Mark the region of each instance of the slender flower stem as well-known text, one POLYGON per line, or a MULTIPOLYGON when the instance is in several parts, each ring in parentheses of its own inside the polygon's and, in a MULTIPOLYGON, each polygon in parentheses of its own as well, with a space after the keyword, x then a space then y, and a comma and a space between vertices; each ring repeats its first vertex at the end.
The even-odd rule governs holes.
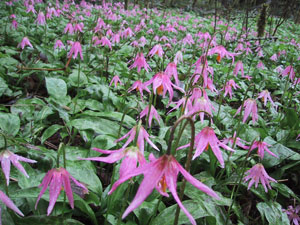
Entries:
POLYGON ((78 73, 77 80, 77 96, 75 98, 75 103, 74 104, 73 115, 75 112, 77 104, 77 100, 79 92, 79 88, 80 76, 80 72, 81 68, 80 64, 81 66, 81 61, 79 61, 78 73))
POLYGON ((128 107, 130 108, 126 108, 123 113, 120 123, 120 125, 117 137, 119 139, 120 137, 122 128, 126 114, 130 111, 128 110, 132 110, 132 109, 137 111, 138 113, 138 109, 133 107, 128 107))
POLYGON ((148 109, 148 113, 146 119, 146 123, 145 128, 147 131, 148 125, 147 121, 149 120, 149 118, 150 114, 152 105, 153 97, 154 93, 152 90, 151 95, 149 100, 148 109))
MULTIPOLYGON (((191 164, 192 154, 194 146, 195 133, 195 129, 194 122, 193 123, 192 117, 182 117, 182 119, 179 119, 175 124, 171 132, 173 131, 173 135, 176 127, 177 126, 175 126, 178 121, 181 122, 183 119, 187 119, 190 124, 191 128, 191 139, 190 148, 188 152, 187 153, 187 158, 185 166, 186 171, 188 171, 189 172, 191 164)), ((180 192, 179 197, 181 201, 183 197, 186 184, 186 180, 184 178, 183 180, 180 188, 180 192)), ((179 205, 177 205, 177 207, 174 221, 174 225, 177 225, 179 217, 180 209, 179 205)), ((168 148, 169 150, 169 146, 171 146, 172 141, 171 137, 170 140, 168 148)))

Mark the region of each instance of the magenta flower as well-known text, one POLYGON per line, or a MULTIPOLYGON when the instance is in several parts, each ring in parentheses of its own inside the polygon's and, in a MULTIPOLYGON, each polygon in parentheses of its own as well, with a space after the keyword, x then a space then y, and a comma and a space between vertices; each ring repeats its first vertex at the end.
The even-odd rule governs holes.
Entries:
POLYGON ((117 84, 120 83, 120 85, 124 85, 123 84, 119 78, 119 76, 115 75, 111 81, 109 87, 114 83, 115 88, 117 88, 117 84))
MULTIPOLYGON (((195 144, 196 150, 194 155, 193 158, 194 159, 200 155, 204 150, 208 150, 208 149, 210 145, 211 149, 220 163, 222 168, 224 168, 224 162, 222 154, 220 147, 221 147, 226 150, 228 150, 234 152, 234 150, 218 140, 212 127, 206 127, 201 130, 201 132, 196 135, 195 140, 195 144)), ((178 148, 177 150, 191 146, 189 145, 191 144, 187 144, 178 148)))
POLYGON ((65 47, 61 40, 57 40, 55 43, 54 47, 54 51, 57 47, 60 48, 65 48, 65 47))
MULTIPOLYGON (((149 138, 149 134, 147 132, 143 127, 144 126, 140 126, 137 141, 137 145, 143 155, 144 153, 144 139, 155 149, 158 151, 160 151, 159 150, 149 138)), ((138 126, 134 126, 129 132, 122 137, 116 140, 115 142, 118 142, 128 137, 129 135, 129 137, 126 142, 122 147, 122 149, 126 148, 129 144, 130 143, 135 139, 138 126)))
POLYGON ((181 88, 172 83, 168 75, 162 72, 158 72, 160 73, 155 74, 149 81, 145 82, 146 87, 147 86, 151 84, 152 84, 154 94, 163 95, 164 98, 166 94, 168 91, 169 93, 169 102, 171 102, 173 97, 173 87, 179 90, 184 93, 184 90, 181 88))
POLYGON ((258 99, 261 98, 262 98, 263 102, 264 102, 264 106, 266 106, 268 99, 273 107, 275 106, 275 104, 272 99, 268 90, 264 90, 259 94, 258 99))
MULTIPOLYGON (((8 196, 6 196, 0 189, 0 199, 6 206, 14 211, 21 216, 25 216, 23 214, 12 201, 8 196)), ((0 210, 0 224, 2 224, 1 219, 1 207, 0 210)))
POLYGON ((223 139, 222 142, 223 144, 227 145, 228 143, 232 144, 230 145, 233 146, 235 140, 235 145, 241 147, 243 149, 248 149, 250 148, 242 143, 243 141, 244 143, 247 142, 238 137, 236 137, 236 133, 235 131, 233 137, 223 139))
POLYGON ((36 14, 36 12, 33 5, 29 5, 26 10, 26 13, 33 12, 31 13, 36 14))
POLYGON ((122 148, 118 150, 104 150, 96 148, 92 149, 101 153, 108 154, 110 155, 107 157, 96 157, 84 158, 80 158, 80 160, 89 160, 102 162, 109 163, 113 163, 120 160, 124 158, 120 166, 120 172, 119 170, 120 175, 120 179, 127 175, 129 173, 134 169, 137 168, 137 161, 141 165, 145 163, 146 163, 146 161, 142 152, 136 147, 129 147, 125 148, 122 148))
MULTIPOLYGON (((159 124, 160 122, 160 120, 161 118, 153 105, 151 105, 150 108, 151 108, 150 111, 148 123, 149 123, 149 127, 151 127, 152 119, 153 121, 153 115, 159 124)), ((148 104, 140 114, 140 118, 142 119, 144 117, 148 115, 149 111, 149 106, 148 104)))
POLYGON ((218 195, 211 189, 196 179, 183 168, 176 160, 172 155, 164 155, 157 159, 154 158, 150 163, 146 163, 143 165, 133 170, 125 176, 114 183, 109 193, 110 195, 119 185, 132 177, 142 174, 144 175, 144 178, 140 185, 135 197, 123 214, 122 218, 124 219, 127 215, 135 209, 149 196, 155 187, 158 192, 164 196, 168 196, 166 189, 168 188, 172 194, 175 200, 180 207, 187 216, 192 224, 196 225, 196 222, 190 213, 186 209, 183 205, 178 196, 176 191, 177 187, 177 178, 179 171, 183 175, 185 179, 198 189, 215 198, 219 199, 218 195))
POLYGON ((299 205, 296 207, 294 207, 290 205, 289 207, 288 205, 288 209, 283 209, 283 213, 284 212, 287 214, 291 225, 299 225, 300 221, 299 213, 300 211, 300 205, 299 205))
POLYGON ((69 174, 69 172, 64 168, 56 168, 49 170, 43 179, 42 183, 39 186, 39 188, 42 187, 42 189, 39 195, 35 205, 35 210, 41 197, 44 193, 49 185, 50 185, 49 191, 50 199, 49 205, 47 211, 47 215, 48 217, 51 213, 59 195, 61 190, 65 190, 68 199, 71 207, 73 210, 74 206, 74 201, 73 196, 70 179, 78 186, 83 189, 85 194, 88 193, 88 189, 82 184, 69 174))
POLYGON ((78 52, 80 55, 81 60, 83 60, 82 50, 80 42, 74 42, 72 45, 72 46, 69 53, 68 54, 68 58, 72 57, 72 55, 73 55, 73 59, 77 58, 78 52), (73 54, 74 53, 74 56, 73 54))
MULTIPOLYGON (((243 123, 245 123, 250 114, 251 112, 252 114, 252 120, 253 124, 258 120, 257 107, 256 100, 254 99, 249 98, 244 102, 243 106, 245 109, 243 120, 243 123)), ((240 106, 237 111, 235 115, 235 116, 240 113, 242 106, 240 106)))
POLYGON ((164 52, 160 44, 158 44, 154 46, 151 50, 148 55, 150 55, 150 57, 153 57, 155 55, 159 55, 157 56, 162 57, 164 53, 164 52))
POLYGON ((260 69, 264 69, 264 65, 261 61, 257 64, 257 68, 260 69))
POLYGON ((270 60, 275 61, 277 61, 278 57, 277 59, 277 54, 276 53, 274 54, 270 57, 270 60))
POLYGON ((5 150, 0 153, 0 157, 1 165, 4 175, 6 179, 7 187, 9 184, 9 179, 11 163, 22 173, 28 178, 29 178, 29 176, 26 172, 22 165, 21 165, 19 161, 21 161, 31 163, 36 163, 36 161, 34 160, 28 159, 24 157, 17 155, 8 150, 5 150))
POLYGON ((109 39, 107 37, 103 36, 99 41, 97 37, 95 44, 94 42, 94 46, 95 45, 101 44, 101 46, 107 46, 111 49, 109 50, 112 50, 111 43, 109 39))
POLYGON ((277 182, 277 181, 268 175, 264 168, 265 167, 261 164, 259 163, 255 165, 252 168, 245 172, 247 174, 248 174, 245 178, 244 176, 244 180, 246 183, 249 179, 250 181, 248 185, 248 191, 255 182, 255 188, 257 188, 259 180, 263 186, 265 190, 265 192, 268 192, 267 186, 270 190, 271 188, 271 187, 269 183, 270 181, 278 183, 277 182))
POLYGON ((238 54, 236 53, 231 53, 226 50, 224 46, 220 45, 218 46, 217 46, 209 50, 208 53, 209 56, 214 54, 216 53, 218 54, 217 59, 218 63, 219 62, 221 61, 223 57, 230 58, 232 58, 232 63, 234 63, 234 56, 238 54))
POLYGON ((232 87, 235 89, 240 88, 239 85, 237 85, 233 79, 231 79, 226 83, 224 96, 225 98, 228 93, 230 97, 230 99, 232 99, 232 87))
POLYGON ((17 29, 18 25, 18 22, 16 20, 12 20, 11 26, 13 29, 17 29))
POLYGON ((74 29, 72 24, 70 23, 68 23, 65 28, 64 30, 64 34, 65 33, 73 34, 74 33, 74 29))
POLYGON ((37 18, 36 22, 40 25, 42 25, 46 24, 45 16, 43 12, 39 12, 37 18))
POLYGON ((143 101, 143 90, 148 91, 146 92, 150 93, 150 91, 144 83, 143 83, 139 80, 135 82, 134 83, 131 87, 132 88, 129 88, 128 92, 130 92, 134 90, 139 91, 141 96, 141 100, 143 101))
POLYGON ((25 46, 30 46, 32 49, 33 47, 28 38, 26 37, 24 37, 20 43, 19 43, 17 47, 21 47, 23 50, 25 46))
POLYGON ((131 69, 137 67, 137 68, 138 74, 143 66, 144 68, 148 73, 149 71, 148 72, 149 68, 151 70, 150 66, 148 65, 144 56, 143 53, 138 53, 136 57, 135 56, 135 60, 134 63, 128 68, 131 69))
POLYGON ((82 22, 80 23, 75 24, 74 28, 74 32, 79 32, 83 33, 84 24, 82 22))
POLYGON ((295 72, 292 66, 290 65, 286 67, 282 72, 282 76, 284 77, 288 75, 289 74, 290 81, 291 80, 293 80, 295 76, 295 72))
POLYGON ((264 155, 264 151, 265 151, 274 157, 278 158, 278 156, 269 150, 268 147, 272 146, 270 145, 265 142, 261 141, 254 141, 254 142, 250 150, 251 151, 257 148, 258 150, 257 152, 261 159, 263 159, 264 155))
POLYGON ((171 62, 171 64, 170 62, 166 68, 165 73, 171 78, 173 76, 175 80, 175 84, 178 86, 179 86, 179 82, 177 69, 176 64, 175 62, 171 62))
POLYGON ((234 75, 237 76, 239 71, 241 71, 241 74, 243 78, 244 76, 244 70, 242 61, 238 61, 236 64, 236 65, 233 72, 234 75))

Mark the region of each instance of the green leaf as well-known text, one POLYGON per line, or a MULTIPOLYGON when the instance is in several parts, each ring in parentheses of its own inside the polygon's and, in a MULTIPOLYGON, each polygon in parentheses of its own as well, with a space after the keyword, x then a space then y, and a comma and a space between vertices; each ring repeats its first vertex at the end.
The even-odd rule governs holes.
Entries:
POLYGON ((20 218, 15 221, 15 224, 18 225, 30 224, 31 225, 39 225, 43 224, 48 225, 85 225, 79 221, 72 219, 63 218, 60 216, 53 216, 39 215, 37 216, 28 216, 24 218, 20 218))
POLYGON ((41 138, 41 142, 42 144, 49 138, 53 135, 60 129, 64 126, 62 126, 57 124, 55 124, 51 126, 46 129, 43 134, 41 138))
POLYGON ((81 71, 80 70, 79 81, 78 83, 78 73, 79 73, 78 69, 74 69, 76 70, 73 70, 71 74, 70 73, 68 80, 69 78, 69 82, 72 86, 77 87, 79 83, 79 87, 81 87, 88 83, 88 80, 85 74, 81 71))
POLYGON ((5 113, 0 112, 0 126, 1 130, 2 130, 6 133, 13 136, 16 136, 20 128, 20 120, 18 116, 13 114, 5 113))
POLYGON ((55 99, 59 99, 65 97, 67 94, 67 86, 64 80, 57 78, 46 78, 46 87, 48 92, 50 96, 54 97, 55 99))
POLYGON ((8 86, 5 81, 1 76, 0 79, 0 97, 3 95, 8 87, 8 86))
POLYGON ((89 219, 91 219, 91 221, 92 221, 94 225, 97 225, 98 224, 95 214, 89 205, 82 199, 78 197, 77 199, 74 199, 74 205, 78 208, 83 212, 88 215, 89 219))
POLYGON ((276 202, 260 202, 256 206, 260 213, 263 218, 266 218, 269 223, 269 225, 288 225, 290 224, 286 213, 282 212, 282 208, 280 204, 276 202))

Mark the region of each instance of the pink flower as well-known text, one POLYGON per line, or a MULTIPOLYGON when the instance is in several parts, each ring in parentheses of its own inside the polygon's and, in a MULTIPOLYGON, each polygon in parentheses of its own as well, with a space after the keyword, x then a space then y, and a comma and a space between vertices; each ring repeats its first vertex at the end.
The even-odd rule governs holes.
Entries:
POLYGON ((264 64, 260 61, 257 65, 257 69, 264 69, 264 64))
POLYGON ((182 40, 183 44, 184 47, 187 43, 190 47, 192 44, 195 44, 194 39, 193 41, 192 35, 188 33, 184 39, 182 40))
POLYGON ((36 14, 36 12, 33 5, 29 5, 26 10, 26 13, 33 12, 31 13, 36 14))
POLYGON ((32 49, 33 47, 28 38, 26 37, 24 37, 21 42, 21 43, 18 44, 18 47, 21 47, 23 50, 25 46, 30 46, 32 49))
MULTIPOLYGON (((161 118, 153 105, 151 105, 150 108, 151 108, 150 111, 148 123, 149 123, 149 127, 151 127, 151 125, 153 117, 153 115, 159 124, 160 122, 160 120, 161 118)), ((148 104, 140 114, 140 118, 142 118, 146 116, 148 116, 149 110, 149 106, 148 104)))
MULTIPOLYGON (((222 168, 224 168, 224 162, 220 148, 221 147, 226 150, 228 150, 234 152, 234 150, 218 140, 212 127, 206 127, 201 130, 201 132, 196 135, 195 140, 195 144, 196 150, 194 155, 193 158, 194 159, 200 155, 204 150, 208 150, 209 146, 220 163, 222 168)), ((188 144, 178 148, 177 150, 190 146, 190 144, 188 144)))
POLYGON ((98 43, 102 45, 100 46, 107 46, 111 49, 109 50, 112 50, 111 43, 109 39, 107 37, 103 36, 100 41, 95 43, 95 44, 99 44, 98 43))
POLYGON ((9 179, 11 163, 22 173, 28 178, 29 176, 26 172, 22 165, 21 165, 19 161, 21 161, 31 163, 36 163, 36 161, 34 160, 28 159, 24 157, 17 155, 13 153, 8 150, 5 150, 0 153, 0 159, 3 172, 6 179, 7 187, 9 184, 9 179))
POLYGON ((68 199, 71 207, 73 210, 74 206, 74 201, 73 196, 70 179, 78 186, 82 189, 83 189, 85 194, 88 193, 88 189, 82 184, 75 179, 75 178, 71 176, 67 170, 63 168, 56 168, 49 170, 43 179, 42 183, 39 186, 39 188, 42 187, 42 189, 39 195, 35 205, 35 210, 41 197, 44 193, 49 185, 50 185, 49 192, 50 200, 47 212, 48 217, 50 215, 52 211, 56 201, 59 195, 61 190, 65 190, 68 199))
POLYGON ((259 94, 258 99, 261 98, 262 98, 263 102, 264 102, 264 106, 266 106, 268 100, 269 100, 274 108, 275 104, 272 100, 272 99, 268 90, 264 90, 259 94))
POLYGON ((240 88, 239 85, 237 85, 233 79, 231 79, 226 83, 224 96, 225 98, 228 93, 230 97, 230 99, 232 99, 232 87, 235 89, 240 88))
POLYGON ((239 71, 241 71, 242 78, 244 75, 244 70, 242 61, 238 61, 236 64, 236 65, 233 72, 234 75, 237 76, 239 71))
POLYGON ((282 72, 282 76, 284 77, 288 75, 289 74, 290 81, 291 80, 293 80, 295 76, 295 72, 292 66, 290 65, 286 67, 282 72))
POLYGON ((274 54, 270 57, 270 60, 275 61, 277 61, 278 57, 277 59, 277 54, 276 53, 274 54))
MULTIPOLYGON (((21 216, 25 216, 23 214, 12 201, 8 196, 6 196, 0 189, 0 199, 6 206, 14 211, 21 216)), ((1 219, 1 207, 0 210, 0 224, 2 224, 1 219)))
POLYGON ((46 22, 45 17, 43 12, 39 12, 36 22, 40 25, 42 25, 46 24, 46 22))
POLYGON ((176 63, 172 62, 170 63, 169 63, 165 71, 165 72, 171 79, 172 75, 173 77, 174 75, 175 83, 178 87, 179 85, 178 73, 177 70, 176 63))
POLYGON ((244 176, 245 183, 246 182, 251 179, 251 180, 248 185, 248 191, 254 183, 255 181, 255 188, 257 188, 259 180, 261 182, 265 190, 265 192, 268 192, 267 186, 270 190, 271 188, 271 187, 269 183, 270 181, 278 183, 277 182, 277 181, 268 175, 264 168, 265 167, 261 164, 259 163, 255 165, 249 170, 245 172, 248 174, 245 178, 244 176))
POLYGON ((128 92, 130 92, 134 90, 139 91, 141 96, 141 100, 143 101, 143 90, 148 91, 146 92, 150 93, 150 91, 144 83, 143 83, 139 80, 135 82, 134 83, 131 87, 132 88, 129 88, 128 92))
POLYGON ((116 33, 118 34, 114 34, 112 37, 112 43, 115 43, 113 44, 118 43, 120 42, 120 34, 116 33))
POLYGON ((72 57, 72 55, 73 55, 73 59, 77 58, 78 52, 80 55, 81 60, 83 60, 82 50, 80 42, 74 42, 72 45, 72 46, 69 53, 68 54, 68 58, 72 57), (74 53, 74 56, 73 54, 74 53))
POLYGON ((65 28, 64 30, 64 34, 65 33, 73 34, 74 33, 74 29, 72 24, 70 23, 68 23, 65 28))
POLYGON ((155 187, 159 193, 164 196, 169 196, 166 191, 168 187, 175 200, 180 207, 187 216, 192 224, 196 225, 196 222, 190 213, 186 209, 183 205, 178 196, 176 191, 177 187, 177 178, 179 171, 183 175, 185 179, 198 189, 215 198, 219 199, 218 195, 211 189, 196 179, 192 176, 180 165, 172 155, 164 155, 157 159, 156 159, 151 154, 151 162, 143 165, 133 170, 121 179, 115 182, 112 188, 109 193, 110 195, 119 185, 132 177, 142 174, 145 176, 139 187, 137 191, 136 195, 131 203, 125 211, 122 217, 123 219, 131 212, 135 209, 150 195, 155 187))
POLYGON ((150 55, 150 57, 153 57, 155 55, 159 55, 157 56, 162 57, 164 53, 164 52, 160 44, 158 44, 154 46, 151 50, 148 55, 150 55))
POLYGON ((158 72, 160 73, 155 74, 149 81, 145 82, 146 87, 147 86, 151 84, 152 84, 154 94, 163 95, 164 98, 167 92, 169 92, 169 101, 170 103, 173 97, 173 87, 179 90, 184 93, 184 90, 181 88, 172 83, 169 77, 169 76, 162 72, 158 72))
POLYGON ((123 84, 119 78, 119 76, 115 75, 111 81, 109 87, 114 83, 115 88, 117 88, 117 84, 120 83, 120 85, 124 85, 123 84))
POLYGON ((83 33, 84 24, 82 22, 80 23, 75 24, 74 28, 74 32, 78 32, 76 31, 83 33))
POLYGON ((265 151, 274 157, 278 158, 278 156, 269 150, 268 147, 272 146, 266 143, 267 142, 259 141, 254 141, 254 142, 250 150, 248 151, 251 151, 257 148, 258 150, 257 152, 261 159, 263 159, 264 155, 264 151, 265 151))
POLYGON ((18 22, 16 20, 12 20, 12 25, 11 23, 12 28, 17 29, 18 26, 18 22))
MULTIPOLYGON (((249 98, 244 102, 243 106, 245 109, 243 120, 243 123, 245 123, 250 114, 251 112, 252 114, 252 120, 253 124, 258 120, 257 107, 256 100, 254 99, 249 98)), ((235 115, 239 114, 242 108, 242 106, 240 106, 237 111, 235 115)))
POLYGON ((179 62, 183 62, 183 56, 181 51, 178 51, 175 55, 174 59, 174 63, 177 65, 179 62))
POLYGON ((290 205, 289 207, 288 205, 288 209, 283 209, 283 213, 284 212, 287 214, 291 224, 294 225, 299 225, 300 221, 299 213, 300 211, 300 205, 298 205, 298 206, 294 208, 294 207, 290 205))
POLYGON ((223 139, 222 142, 223 144, 227 145, 229 142, 231 145, 231 147, 234 143, 235 140, 235 145, 241 147, 243 149, 248 149, 250 148, 242 143, 242 142, 246 142, 238 137, 236 137, 236 133, 235 131, 233 137, 223 139))
POLYGON ((232 58, 232 63, 234 63, 234 56, 238 55, 235 53, 231 53, 226 50, 224 46, 218 45, 220 46, 217 46, 209 50, 208 53, 209 56, 214 54, 216 53, 218 54, 217 59, 218 62, 220 62, 222 58, 226 56, 226 58, 232 58))
POLYGON ((61 40, 57 40, 55 43, 54 47, 54 51, 57 47, 60 48, 65 48, 65 47, 61 40))
POLYGON ((149 68, 151 70, 150 66, 148 65, 144 56, 143 53, 138 53, 136 57, 135 56, 135 60, 134 63, 128 68, 131 69, 137 67, 138 74, 140 72, 142 67, 144 67, 144 68, 148 73, 149 71, 148 72, 149 68))
MULTIPOLYGON (((144 153, 144 139, 155 149, 158 151, 160 151, 159 150, 149 138, 149 134, 147 132, 143 127, 144 126, 140 126, 139 129, 139 131, 137 139, 137 145, 143 155, 144 153)), ((126 142, 122 147, 122 149, 126 148, 129 144, 130 143, 135 139, 137 130, 138 130, 138 126, 134 126, 129 132, 122 137, 116 140, 115 142, 118 142, 128 137, 129 135, 129 137, 126 142)))

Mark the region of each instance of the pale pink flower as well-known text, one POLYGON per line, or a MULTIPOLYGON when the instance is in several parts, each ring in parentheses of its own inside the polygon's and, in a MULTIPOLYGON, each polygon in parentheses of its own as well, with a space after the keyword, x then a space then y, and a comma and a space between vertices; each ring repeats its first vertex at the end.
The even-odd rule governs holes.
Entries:
POLYGON ((270 60, 275 61, 277 61, 278 57, 277 59, 277 54, 276 53, 274 54, 270 57, 270 60))
POLYGON ((75 24, 74 28, 74 32, 79 32, 83 33, 83 31, 84 25, 82 21, 81 23, 79 23, 75 24))
POLYGON ((144 83, 143 83, 139 80, 135 82, 134 83, 131 87, 131 88, 128 89, 128 92, 130 92, 134 90, 139 91, 141 96, 141 100, 143 101, 143 90, 148 91, 146 92, 150 93, 150 91, 144 83))
POLYGON ((28 159, 24 157, 17 155, 8 150, 3 150, 0 154, 0 158, 2 170, 4 174, 6 181, 7 187, 9 184, 9 179, 11 163, 22 173, 28 178, 29 178, 29 176, 19 161, 21 161, 31 163, 36 163, 36 161, 34 160, 28 159))
POLYGON ((252 114, 252 119, 253 125, 258 119, 257 108, 257 104, 255 99, 252 99, 250 98, 246 100, 243 105, 238 108, 237 112, 236 112, 235 116, 241 112, 242 107, 246 109, 245 110, 243 119, 243 123, 245 123, 248 118, 251 112, 252 114))
POLYGON ((73 210, 74 206, 74 202, 70 179, 78 186, 82 189, 86 195, 88 193, 88 189, 82 184, 69 174, 69 172, 64 168, 55 168, 50 170, 49 170, 43 179, 42 183, 39 186, 39 188, 42 187, 42 189, 40 192, 35 205, 35 209, 36 209, 39 201, 42 196, 45 192, 48 186, 50 185, 49 192, 50 200, 49 205, 47 211, 47 215, 48 217, 51 213, 61 190, 65 190, 68 199, 71 207, 73 210))
POLYGON ((148 73, 149 71, 148 72, 149 68, 151 70, 150 66, 148 65, 144 56, 143 53, 138 53, 136 57, 135 58, 134 63, 128 68, 131 69, 137 67, 138 74, 140 72, 142 67, 144 67, 144 68, 148 73))
POLYGON ((83 60, 82 50, 80 42, 74 42, 72 45, 72 46, 69 53, 68 54, 68 58, 72 57, 73 54, 73 59, 77 58, 78 52, 80 55, 81 60, 83 60))
POLYGON ((196 225, 196 222, 193 217, 186 209, 180 200, 177 194, 177 176, 180 171, 184 178, 194 186, 200 190, 213 197, 219 199, 218 195, 211 189, 196 179, 183 168, 172 155, 164 155, 157 159, 156 159, 151 154, 151 163, 146 163, 137 168, 133 170, 121 179, 115 182, 111 189, 109 193, 110 194, 122 183, 131 178, 138 175, 143 174, 144 178, 140 185, 134 198, 131 203, 125 211, 122 217, 123 219, 131 212, 135 209, 150 195, 154 188, 163 196, 169 196, 166 191, 168 187, 175 200, 180 207, 187 216, 192 224, 196 225))
POLYGON ((33 12, 31 13, 36 14, 36 12, 33 5, 29 5, 26 10, 26 13, 33 12))
POLYGON ((275 104, 272 99, 268 90, 264 90, 259 94, 258 99, 261 98, 262 98, 263 102, 264 102, 264 106, 266 106, 268 99, 274 108, 275 104))
POLYGON ((72 24, 70 23, 68 23, 65 28, 64 30, 64 34, 65 33, 73 34, 74 33, 74 29, 72 24))
POLYGON ((259 141, 254 141, 253 145, 252 146, 249 150, 250 151, 251 151, 257 148, 258 150, 257 152, 261 159, 263 159, 264 155, 264 151, 265 151, 274 157, 278 158, 278 156, 269 150, 268 147, 272 146, 266 143, 267 142, 259 141))
POLYGON ((169 102, 171 102, 173 97, 173 87, 184 93, 184 90, 181 88, 172 83, 169 77, 169 76, 162 72, 158 72, 160 73, 155 74, 149 81, 145 82, 146 87, 147 86, 151 84, 152 84, 154 94, 163 95, 164 98, 166 94, 168 91, 169 93, 169 102))
MULTIPOLYGON (((14 211, 21 216, 25 216, 24 215, 17 207, 7 195, 5 195, 0 189, 0 200, 9 208, 14 211)), ((1 206, 0 209, 0 224, 2 224, 1 217, 1 206)))
POLYGON ((178 51, 175 55, 174 59, 174 63, 177 65, 179 62, 183 62, 183 56, 181 51, 178 51))
POLYGON ((228 93, 230 97, 231 100, 232 98, 232 87, 236 90, 238 88, 240 88, 238 84, 237 85, 233 79, 231 79, 226 83, 225 88, 224 96, 225 98, 228 93))
POLYGON ((277 181, 268 175, 264 168, 265 167, 261 164, 259 163, 255 165, 245 173, 248 176, 244 177, 244 181, 247 182, 249 179, 250 181, 248 185, 248 191, 255 182, 255 188, 259 187, 258 186, 259 180, 263 186, 265 190, 265 192, 268 192, 268 188, 271 189, 271 187, 269 183, 270 181, 278 183, 277 182, 277 181))
POLYGON ((125 38, 132 37, 134 34, 131 28, 129 27, 127 28, 123 31, 121 35, 123 39, 125 36, 125 38))
POLYGON ((141 119, 149 114, 149 117, 148 124, 149 122, 149 127, 151 127, 152 119, 153 121, 153 115, 159 124, 160 122, 160 120, 161 118, 153 105, 150 106, 151 107, 150 112, 150 114, 149 111, 149 105, 148 105, 144 108, 145 109, 141 111, 140 116, 141 119))
POLYGON ((296 207, 294 207, 290 205, 289 207, 288 205, 288 209, 283 209, 283 213, 284 212, 287 214, 291 225, 299 225, 300 223, 300 219, 299 215, 300 209, 300 205, 299 205, 296 207))
POLYGON ((263 63, 262 62, 261 60, 257 65, 257 69, 264 69, 265 68, 263 63))
POLYGON ((101 46, 107 46, 111 49, 109 50, 112 50, 111 43, 109 39, 107 37, 103 36, 100 41, 97 37, 95 44, 94 42, 94 46, 95 45, 101 44, 101 46))
POLYGON ((18 22, 16 20, 12 20, 11 26, 13 27, 11 28, 17 29, 18 25, 18 22))
POLYGON ((243 149, 248 149, 250 148, 242 143, 245 142, 243 143, 247 142, 238 137, 236 137, 236 133, 235 131, 233 137, 223 139, 222 142, 223 144, 228 145, 226 144, 230 143, 232 147, 235 141, 235 145, 243 149))
POLYGON ((113 35, 112 38, 112 43, 114 43, 115 44, 120 42, 120 34, 117 33, 113 35))
POLYGON ((209 50, 208 53, 209 56, 214 54, 216 53, 218 54, 217 59, 218 63, 219 62, 221 61, 223 57, 230 58, 232 59, 232 63, 234 63, 234 56, 238 55, 236 54, 238 53, 231 53, 226 50, 224 46, 220 45, 218 46, 217 46, 209 50))
MULTIPOLYGON (((155 150, 159 151, 159 150, 156 146, 149 138, 150 137, 146 130, 142 127, 144 126, 140 126, 139 129, 139 131, 137 139, 137 145, 143 155, 144 153, 144 138, 155 150)), ((135 139, 137 130, 138 130, 138 126, 134 126, 129 132, 122 137, 116 140, 115 142, 119 142, 129 136, 129 137, 126 142, 122 147, 122 149, 126 148, 129 144, 130 143, 135 139)))
POLYGON ((178 87, 179 85, 178 73, 177 70, 176 63, 172 62, 171 63, 170 62, 166 68, 165 73, 171 78, 173 76, 175 80, 175 83, 178 87))
POLYGON ((164 52, 160 44, 158 44, 154 46, 151 50, 148 55, 151 57, 155 56, 153 55, 159 55, 157 56, 162 57, 164 53, 164 52))
POLYGON ((99 157, 81 158, 78 159, 82 160, 89 160, 102 162, 109 163, 113 163, 123 159, 122 163, 121 163, 119 172, 120 176, 119 179, 123 178, 125 176, 129 173, 134 169, 137 168, 137 161, 141 165, 145 163, 146 163, 146 161, 143 154, 138 148, 139 147, 129 147, 125 148, 122 148, 118 150, 104 150, 96 148, 92 149, 96 151, 104 154, 108 154, 110 156, 104 157, 99 157))
POLYGON ((55 43, 54 47, 54 51, 58 46, 58 48, 62 49, 60 48, 65 48, 65 47, 61 40, 57 40, 55 43))
POLYGON ((109 87, 114 83, 115 88, 117 88, 118 83, 120 83, 120 85, 124 85, 123 84, 120 79, 119 76, 115 75, 111 81, 109 87))
POLYGON ((30 46, 32 49, 33 47, 28 38, 26 37, 24 37, 20 43, 19 42, 18 47, 21 47, 23 50, 25 46, 30 46))
POLYGON ((242 61, 238 61, 236 64, 236 65, 233 72, 234 75, 237 76, 239 71, 241 71, 242 78, 244 75, 244 70, 242 61))
POLYGON ((40 25, 42 25, 46 24, 46 22, 45 17, 43 12, 39 12, 37 18, 36 22, 40 25))
POLYGON ((238 43, 236 49, 235 47, 234 52, 240 51, 244 51, 245 50, 243 44, 242 43, 238 43))
POLYGON ((282 76, 284 77, 288 75, 289 75, 289 77, 291 81, 294 80, 295 74, 295 72, 292 66, 290 65, 286 67, 282 72, 282 76))
POLYGON ((184 47, 187 43, 189 46, 190 46, 194 44, 195 44, 195 43, 191 34, 188 33, 184 39, 182 40, 183 44, 184 47))

